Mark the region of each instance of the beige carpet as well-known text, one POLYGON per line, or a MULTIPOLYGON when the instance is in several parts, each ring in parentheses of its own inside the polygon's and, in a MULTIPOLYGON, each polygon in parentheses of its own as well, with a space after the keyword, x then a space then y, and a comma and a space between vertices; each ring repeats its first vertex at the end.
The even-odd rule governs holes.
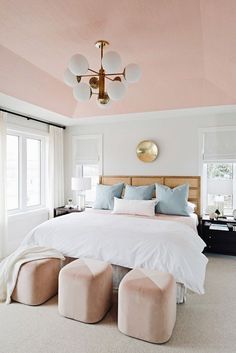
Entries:
POLYGON ((171 340, 163 345, 156 345, 133 339, 122 334, 118 331, 116 323, 116 305, 114 304, 112 310, 101 323, 93 325, 88 325, 60 317, 57 311, 57 298, 54 298, 42 306, 36 307, 29 307, 15 303, 8 305, 0 304, 0 353, 122 353, 149 353, 153 352, 178 353, 236 353, 236 257, 211 255, 207 270, 206 293, 203 297, 189 293, 186 304, 178 305, 176 325, 171 340))

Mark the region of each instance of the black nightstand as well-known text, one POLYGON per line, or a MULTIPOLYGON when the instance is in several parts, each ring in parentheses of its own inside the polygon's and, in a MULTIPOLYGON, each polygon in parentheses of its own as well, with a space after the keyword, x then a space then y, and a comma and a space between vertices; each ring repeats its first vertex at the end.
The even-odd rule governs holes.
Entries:
POLYGON ((56 217, 64 215, 75 212, 82 212, 85 210, 80 210, 76 208, 66 208, 63 206, 64 207, 60 207, 54 208, 54 217, 56 217))
POLYGON ((232 217, 227 217, 226 219, 210 220, 208 216, 203 216, 201 220, 201 224, 200 235, 207 245, 204 251, 209 252, 224 254, 232 255, 236 255, 236 220, 232 217))

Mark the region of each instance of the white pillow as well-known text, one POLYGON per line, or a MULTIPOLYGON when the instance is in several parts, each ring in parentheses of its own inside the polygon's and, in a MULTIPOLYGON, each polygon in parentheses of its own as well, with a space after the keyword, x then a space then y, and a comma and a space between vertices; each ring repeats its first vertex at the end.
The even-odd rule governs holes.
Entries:
POLYGON ((197 207, 194 203, 188 202, 187 209, 189 213, 194 213, 195 212, 195 208, 197 207))
POLYGON ((112 212, 112 213, 119 214, 127 214, 134 215, 151 216, 149 217, 155 216, 155 208, 157 201, 155 200, 134 200, 120 199, 115 197, 114 200, 114 208, 112 212))

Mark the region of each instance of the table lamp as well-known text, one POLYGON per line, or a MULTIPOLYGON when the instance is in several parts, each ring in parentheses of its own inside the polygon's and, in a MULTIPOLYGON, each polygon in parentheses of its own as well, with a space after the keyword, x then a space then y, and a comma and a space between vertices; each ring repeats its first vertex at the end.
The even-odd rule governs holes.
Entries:
POLYGON ((84 191, 87 190, 91 189, 91 178, 87 177, 72 177, 71 180, 71 189, 74 191, 76 191, 76 207, 80 210, 84 210, 85 208, 85 196, 84 191))

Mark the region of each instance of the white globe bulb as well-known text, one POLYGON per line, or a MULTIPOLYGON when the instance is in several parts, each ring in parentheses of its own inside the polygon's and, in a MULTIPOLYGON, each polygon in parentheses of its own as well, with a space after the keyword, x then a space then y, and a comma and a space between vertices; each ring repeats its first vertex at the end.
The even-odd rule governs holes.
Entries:
POLYGON ((110 83, 107 88, 107 92, 111 100, 119 100, 123 98, 125 94, 126 90, 126 88, 122 82, 118 81, 114 81, 110 83))
POLYGON ((79 101, 85 101, 89 100, 92 94, 91 88, 90 87, 87 83, 81 82, 76 86, 74 87, 73 92, 74 98, 79 101))
POLYGON ((136 64, 130 64, 126 66, 124 72, 124 76, 127 82, 132 83, 137 82, 141 77, 141 71, 140 67, 136 64))
POLYGON ((78 84, 77 77, 74 75, 72 73, 69 69, 67 69, 64 74, 64 81, 68 86, 73 87, 77 85, 78 84))
POLYGON ((74 75, 78 76, 83 75, 88 71, 89 65, 88 60, 83 55, 79 54, 74 54, 76 55, 72 56, 69 62, 69 66, 68 64, 69 69, 74 75))
POLYGON ((106 72, 109 73, 118 72, 120 71, 122 67, 122 63, 120 55, 117 52, 111 51, 105 54, 102 60, 102 65, 106 72))

